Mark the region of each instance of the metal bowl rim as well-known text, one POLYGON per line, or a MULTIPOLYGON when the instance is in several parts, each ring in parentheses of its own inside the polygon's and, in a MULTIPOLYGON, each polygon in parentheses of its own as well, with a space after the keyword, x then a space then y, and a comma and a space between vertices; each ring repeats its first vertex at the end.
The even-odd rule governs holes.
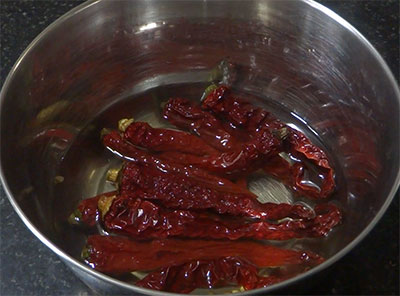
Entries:
MULTIPOLYGON (((123 288, 146 295, 153 295, 160 296, 167 295, 181 296, 182 294, 160 292, 135 286, 98 272, 65 253, 54 244, 36 228, 24 213, 12 195, 4 175, 1 156, 0 153, 0 178, 7 196, 12 206, 24 223, 35 236, 63 260, 99 279, 123 288)), ((398 163, 399 169, 391 190, 386 200, 373 219, 355 239, 333 256, 321 264, 314 268, 293 278, 271 286, 234 294, 238 295, 250 295, 265 292, 270 292, 284 287, 289 286, 325 269, 340 259, 364 239, 381 218, 391 203, 400 184, 400 163, 398 163)), ((312 0, 298 0, 304 3, 323 13, 334 20, 349 31, 353 33, 370 52, 383 68, 395 92, 399 106, 400 104, 400 94, 399 87, 387 64, 375 48, 362 34, 343 18, 328 8, 312 0)), ((5 81, 0 94, 0 116, 2 112, 7 90, 21 62, 28 53, 47 34, 63 24, 63 22, 93 5, 105 0, 88 0, 69 11, 57 19, 42 31, 29 45, 23 52, 12 68, 5 81)), ((188 1, 202 1, 200 0, 185 0, 188 1)))

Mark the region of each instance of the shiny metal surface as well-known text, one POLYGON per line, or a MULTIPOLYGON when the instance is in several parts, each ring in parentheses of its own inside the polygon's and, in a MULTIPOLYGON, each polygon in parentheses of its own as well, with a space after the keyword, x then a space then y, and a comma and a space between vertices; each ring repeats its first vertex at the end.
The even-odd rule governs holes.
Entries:
MULTIPOLYGON (((267 104, 282 111, 282 116, 298 117, 305 127, 310 128, 324 144, 335 160, 339 187, 335 196, 345 210, 345 223, 322 245, 315 246, 330 259, 323 264, 296 278, 262 290, 242 293, 267 292, 314 273, 333 263, 360 241, 377 222, 389 204, 399 183, 399 133, 400 97, 398 88, 386 65, 377 53, 357 31, 334 13, 311 1, 90 1, 76 8, 49 27, 29 46, 10 73, 1 93, 1 161, 2 179, 11 202, 27 226, 91 287, 106 294, 138 293, 156 295, 165 294, 141 289, 96 272, 74 259, 84 239, 71 234, 62 222, 78 200, 97 191, 109 163, 105 163, 98 146, 85 142, 86 134, 114 121, 122 114, 116 111, 111 117, 99 116, 106 109, 154 87, 205 81, 210 68, 227 55, 241 66, 240 77, 236 86, 238 90, 264 98, 267 104), (56 177, 61 172, 65 179, 61 184, 56 177), (64 132, 54 137, 54 130, 64 132)), ((152 108, 151 99, 144 95, 130 101, 128 106, 144 116, 143 110, 152 108)), ((197 90, 191 89, 185 91, 194 96, 197 90)))

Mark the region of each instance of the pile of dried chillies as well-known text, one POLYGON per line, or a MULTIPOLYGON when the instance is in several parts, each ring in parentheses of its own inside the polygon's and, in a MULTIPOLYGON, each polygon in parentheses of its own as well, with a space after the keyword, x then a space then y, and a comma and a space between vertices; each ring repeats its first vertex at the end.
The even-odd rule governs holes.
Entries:
POLYGON ((78 207, 70 217, 70 223, 93 227, 99 224, 109 235, 90 235, 82 255, 88 264, 99 271, 114 275, 119 275, 135 271, 147 271, 147 276, 135 283, 139 286, 164 291, 188 293, 197 288, 210 288, 228 286, 240 286, 246 290, 267 286, 289 278, 322 262, 323 258, 311 252, 278 248, 256 240, 286 240, 294 238, 313 238, 326 236, 332 228, 341 221, 341 212, 333 203, 319 202, 313 209, 299 204, 289 204, 261 203, 247 188, 247 177, 255 171, 260 170, 278 179, 292 189, 295 194, 317 200, 326 199, 335 188, 333 172, 325 153, 318 147, 312 144, 304 134, 284 124, 265 110, 234 96, 227 86, 213 87, 200 105, 182 98, 172 98, 164 105, 163 114, 166 121, 185 131, 154 128, 147 123, 124 119, 119 122, 119 130, 103 130, 102 139, 104 146, 124 159, 121 170, 111 170, 108 179, 117 184, 117 190, 81 201, 78 207), (303 181, 310 170, 316 171, 319 179, 312 183, 303 181))

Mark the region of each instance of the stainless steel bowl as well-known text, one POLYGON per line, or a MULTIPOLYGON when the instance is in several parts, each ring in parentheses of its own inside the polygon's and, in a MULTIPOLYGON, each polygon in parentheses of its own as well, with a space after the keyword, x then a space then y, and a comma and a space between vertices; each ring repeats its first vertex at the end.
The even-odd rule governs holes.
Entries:
POLYGON ((239 90, 263 98, 265 103, 289 120, 297 117, 300 125, 315 134, 333 157, 337 174, 338 188, 334 197, 345 210, 345 222, 321 243, 302 242, 306 247, 317 250, 328 258, 325 263, 297 277, 271 287, 241 294, 266 293, 311 275, 329 266, 349 251, 370 231, 386 210, 399 184, 399 136, 400 94, 394 79, 385 63, 372 46, 350 25, 331 11, 312 1, 100 1, 87 2, 68 13, 49 27, 27 48, 10 73, 1 91, 1 177, 11 203, 28 228, 94 290, 108 294, 126 294, 134 292, 150 295, 165 294, 141 289, 96 272, 75 259, 84 240, 65 225, 64 221, 78 200, 98 191, 109 163, 103 161, 101 149, 93 140, 99 128, 130 112, 140 115, 142 111, 152 109, 154 102, 143 93, 156 88, 162 94, 178 90, 190 96, 197 96, 213 65, 227 56, 240 65, 240 78, 235 86, 239 90), (110 113, 106 112, 128 101, 131 108, 110 113))

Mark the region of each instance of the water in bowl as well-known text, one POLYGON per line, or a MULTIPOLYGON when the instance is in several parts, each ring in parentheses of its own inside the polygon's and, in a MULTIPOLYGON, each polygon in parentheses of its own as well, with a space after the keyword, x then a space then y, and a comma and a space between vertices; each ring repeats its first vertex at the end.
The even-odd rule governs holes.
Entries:
MULTIPOLYGON (((66 153, 55 175, 62 178, 62 182, 58 182, 54 187, 54 227, 58 235, 57 240, 59 247, 63 249, 69 254, 80 260, 80 253, 86 241, 87 235, 101 231, 97 229, 84 232, 68 225, 67 218, 76 207, 80 200, 95 196, 101 193, 115 190, 114 185, 106 181, 106 174, 109 169, 118 168, 122 160, 103 147, 100 138, 100 131, 104 128, 116 129, 118 121, 122 118, 133 118, 137 121, 146 121, 153 127, 174 128, 162 116, 161 112, 163 103, 172 97, 184 97, 195 101, 199 100, 207 84, 200 82, 194 83, 182 83, 159 86, 136 93, 122 96, 116 103, 108 107, 95 117, 79 134, 66 153)), ((336 181, 340 190, 336 190, 333 199, 344 192, 344 183, 338 166, 328 147, 325 147, 313 130, 298 117, 267 98, 255 98, 242 93, 243 98, 250 97, 254 104, 260 105, 291 126, 302 131, 316 144, 323 148, 331 157, 336 173, 336 181)), ((314 203, 307 199, 294 197, 291 191, 280 182, 263 174, 255 173, 249 179, 249 189, 256 194, 261 202, 289 203, 302 202, 314 207, 314 203)), ((282 242, 266 241, 266 243, 289 248, 311 250, 327 258, 333 255, 334 245, 340 238, 340 226, 332 231, 328 237, 315 239, 294 239, 282 242)), ((239 287, 219 289, 214 293, 239 292, 239 287)), ((141 273, 136 273, 132 276, 124 277, 119 279, 133 283, 141 273)), ((195 294, 207 294, 209 290, 200 289, 195 291, 195 294)))

